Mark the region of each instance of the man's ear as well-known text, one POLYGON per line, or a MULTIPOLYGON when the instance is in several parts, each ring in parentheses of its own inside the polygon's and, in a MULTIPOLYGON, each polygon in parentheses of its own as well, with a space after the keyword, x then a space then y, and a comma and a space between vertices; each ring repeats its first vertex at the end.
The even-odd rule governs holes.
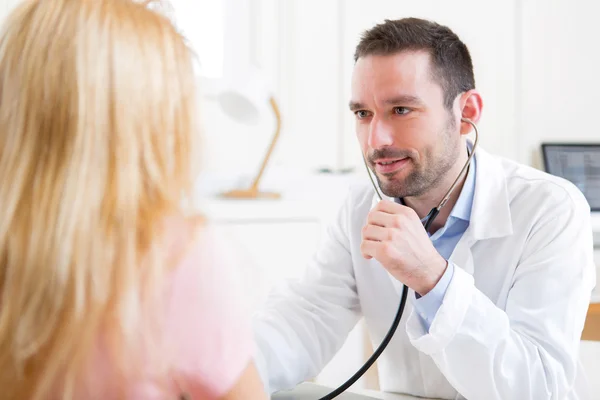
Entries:
MULTIPOLYGON (((459 103, 461 115, 461 119, 465 118, 476 124, 480 121, 483 105, 482 98, 479 92, 473 89, 464 93, 460 96, 459 103)), ((473 128, 468 122, 461 121, 461 127, 460 132, 462 136, 471 132, 473 128)))

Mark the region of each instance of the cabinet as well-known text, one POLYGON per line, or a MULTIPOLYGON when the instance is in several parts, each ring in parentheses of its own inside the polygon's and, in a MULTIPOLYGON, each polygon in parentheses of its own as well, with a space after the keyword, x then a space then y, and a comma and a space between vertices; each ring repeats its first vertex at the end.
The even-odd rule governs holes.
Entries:
MULTIPOLYGON (((335 217, 347 193, 349 185, 356 180, 369 179, 365 176, 335 175, 315 175, 297 178, 284 173, 285 178, 281 176, 274 178, 277 183, 270 187, 269 182, 265 182, 265 189, 281 190, 282 200, 235 200, 221 199, 214 195, 200 204, 200 208, 208 217, 215 233, 219 236, 219 241, 234 251, 237 280, 242 283, 242 292, 230 295, 242 296, 249 315, 260 306, 272 288, 286 279, 300 277, 317 248, 323 231, 328 223, 335 217)), ((365 357, 365 330, 360 322, 350 334, 341 349, 314 381, 327 386, 336 386, 342 383, 363 365, 365 357)), ((355 383, 355 388, 366 388, 366 377, 355 383)))

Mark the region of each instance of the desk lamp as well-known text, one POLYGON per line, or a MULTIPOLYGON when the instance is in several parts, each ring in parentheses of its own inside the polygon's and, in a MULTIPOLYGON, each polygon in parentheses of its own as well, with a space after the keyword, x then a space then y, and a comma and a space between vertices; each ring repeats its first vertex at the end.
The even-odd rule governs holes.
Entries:
POLYGON ((266 153, 262 161, 261 165, 250 186, 245 189, 237 189, 221 194, 222 197, 236 199, 255 199, 259 198, 268 199, 276 199, 280 198, 280 193, 266 192, 260 190, 260 182, 280 135, 281 127, 281 115, 277 102, 273 96, 268 94, 268 91, 264 89, 263 80, 258 77, 258 74, 252 74, 252 79, 246 80, 246 83, 226 90, 217 95, 216 99, 225 113, 235 121, 245 124, 254 124, 259 121, 260 111, 264 103, 268 102, 270 110, 273 112, 276 120, 276 128, 266 153))

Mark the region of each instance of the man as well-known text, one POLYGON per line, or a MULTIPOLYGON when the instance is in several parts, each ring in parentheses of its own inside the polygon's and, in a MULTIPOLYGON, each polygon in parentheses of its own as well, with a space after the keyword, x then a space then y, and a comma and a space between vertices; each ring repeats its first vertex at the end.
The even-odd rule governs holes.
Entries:
POLYGON ((288 388, 317 375, 339 348, 360 317, 364 317, 375 347, 386 335, 398 307, 404 283, 409 289, 407 306, 396 334, 378 361, 381 390, 445 399, 579 399, 584 397, 578 361, 578 347, 595 278, 590 210, 581 192, 566 181, 477 149, 472 164, 427 232, 422 227, 430 210, 438 205, 466 163, 473 144, 465 138, 472 128, 463 118, 478 123, 482 110, 482 97, 475 89, 472 62, 467 48, 449 28, 427 21, 413 18, 386 22, 367 31, 356 48, 350 109, 356 116, 356 131, 366 161, 375 174, 382 193, 391 198, 378 202, 371 185, 353 189, 334 223, 330 227, 304 277, 271 296, 264 310, 255 317, 255 334, 259 349, 257 363, 270 392, 288 388))

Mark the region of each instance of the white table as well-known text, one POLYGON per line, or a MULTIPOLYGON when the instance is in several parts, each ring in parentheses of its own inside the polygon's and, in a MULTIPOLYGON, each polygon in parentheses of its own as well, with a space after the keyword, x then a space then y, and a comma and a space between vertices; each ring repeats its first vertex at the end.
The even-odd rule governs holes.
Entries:
MULTIPOLYGON (((303 383, 293 390, 292 391, 280 392, 272 396, 271 400, 317 400, 331 391, 331 389, 326 387, 310 383, 303 383)), ((434 400, 420 397, 389 393, 385 393, 377 391, 365 390, 361 390, 356 393, 352 392, 345 393, 337 397, 336 400, 373 400, 377 399, 388 400, 434 400)))
POLYGON ((376 399, 391 400, 417 400, 415 399, 424 400, 434 400, 429 398, 418 397, 407 395, 398 394, 390 393, 386 393, 378 391, 364 390, 359 393, 367 395, 376 399))

